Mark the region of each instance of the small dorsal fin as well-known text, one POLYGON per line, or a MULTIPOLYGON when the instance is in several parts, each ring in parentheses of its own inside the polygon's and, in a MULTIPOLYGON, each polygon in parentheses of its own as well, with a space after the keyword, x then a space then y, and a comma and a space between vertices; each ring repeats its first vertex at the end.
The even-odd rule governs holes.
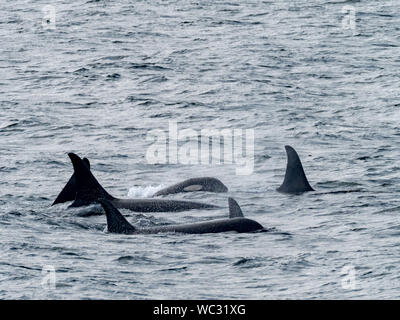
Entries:
POLYGON ((75 200, 71 207, 77 207, 91 204, 96 202, 100 198, 108 199, 110 200, 114 199, 99 183, 93 175, 85 163, 80 157, 73 153, 69 153, 68 155, 70 158, 74 168, 74 172, 76 187, 76 195, 75 200))
POLYGON ((232 198, 228 198, 229 210, 229 218, 233 218, 244 217, 244 216, 240 207, 236 201, 232 198))
POLYGON ((315 191, 310 185, 307 179, 301 162, 299 157, 297 153, 293 148, 289 146, 285 146, 286 151, 287 155, 287 164, 285 176, 284 180, 281 186, 277 190, 281 192, 290 193, 300 193, 308 191, 315 191))
MULTIPOLYGON (((76 200, 75 199, 77 190, 76 185, 76 183, 75 174, 73 174, 65 186, 55 200, 52 205, 52 206, 58 204, 67 202, 76 200)), ((89 169, 90 171, 90 163, 88 159, 86 157, 82 159, 89 169)))
POLYGON ((102 206, 105 211, 107 220, 107 226, 108 232, 112 233, 116 233, 131 234, 135 232, 136 228, 130 224, 120 212, 115 208, 111 202, 106 199, 99 199, 98 201, 102 206))

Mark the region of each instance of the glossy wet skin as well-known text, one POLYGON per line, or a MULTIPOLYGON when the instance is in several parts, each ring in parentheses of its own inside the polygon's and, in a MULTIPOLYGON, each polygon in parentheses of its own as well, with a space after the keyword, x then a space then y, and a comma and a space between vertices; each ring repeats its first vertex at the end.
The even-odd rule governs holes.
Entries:
POLYGON ((150 234, 166 232, 172 232, 194 234, 217 233, 233 231, 240 233, 260 231, 264 228, 258 223, 250 219, 244 218, 233 218, 231 219, 223 219, 197 223, 181 225, 175 225, 138 229, 135 233, 150 234))
POLYGON ((158 191, 153 196, 165 195, 183 192, 205 191, 212 192, 219 192, 223 193, 228 191, 228 188, 219 180, 215 178, 211 177, 202 177, 198 178, 191 178, 171 186, 158 191))

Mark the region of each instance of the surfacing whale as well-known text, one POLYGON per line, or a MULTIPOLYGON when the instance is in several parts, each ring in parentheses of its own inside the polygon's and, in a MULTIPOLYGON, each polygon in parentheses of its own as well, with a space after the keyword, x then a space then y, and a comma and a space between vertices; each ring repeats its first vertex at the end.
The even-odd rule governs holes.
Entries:
POLYGON ((281 186, 276 190, 284 193, 301 193, 311 191, 315 191, 310 185, 306 177, 302 164, 298 155, 296 151, 290 146, 286 145, 285 148, 287 156, 287 164, 285 176, 284 180, 281 186))
POLYGON ((178 200, 156 199, 119 199, 112 196, 102 187, 93 175, 84 161, 80 157, 73 153, 69 153, 68 155, 73 165, 76 189, 76 195, 73 202, 70 207, 78 207, 85 206, 96 203, 99 198, 108 200, 114 206, 117 208, 122 208, 137 212, 172 212, 183 211, 193 209, 212 209, 219 208, 218 206, 196 202, 178 200))
POLYGON ((155 193, 152 197, 164 195, 173 194, 184 192, 204 191, 215 192, 220 192, 218 193, 228 192, 228 189, 219 179, 211 177, 201 177, 197 178, 193 178, 185 180, 181 182, 160 190, 155 193))
MULTIPOLYGON (((297 153, 292 147, 287 145, 285 147, 287 155, 287 166, 284 180, 281 186, 276 190, 284 193, 299 194, 310 191, 315 191, 310 185, 304 172, 303 166, 297 153)), ((362 189, 351 189, 349 190, 337 190, 325 192, 317 192, 316 195, 327 194, 338 194, 360 192, 366 192, 362 189)))
POLYGON ((267 231, 257 222, 250 219, 244 218, 241 209, 235 200, 229 197, 230 219, 221 219, 204 222, 187 224, 173 225, 159 226, 144 228, 137 228, 130 224, 120 212, 115 207, 108 199, 100 199, 98 200, 104 209, 106 214, 108 232, 112 233, 127 234, 146 234, 167 233, 171 232, 180 233, 196 234, 213 233, 217 233, 235 231, 239 233, 263 231, 267 231))
MULTIPOLYGON (((228 192, 228 189, 219 179, 211 177, 201 177, 195 178, 188 179, 160 190, 151 196, 152 197, 171 194, 187 192, 202 191, 217 192, 221 193, 224 192, 228 192)), ((75 174, 73 174, 65 186, 55 200, 52 205, 53 206, 57 204, 73 201, 75 200, 77 189, 76 187, 75 174)), ((90 162, 86 157, 82 159, 90 170, 90 162)))

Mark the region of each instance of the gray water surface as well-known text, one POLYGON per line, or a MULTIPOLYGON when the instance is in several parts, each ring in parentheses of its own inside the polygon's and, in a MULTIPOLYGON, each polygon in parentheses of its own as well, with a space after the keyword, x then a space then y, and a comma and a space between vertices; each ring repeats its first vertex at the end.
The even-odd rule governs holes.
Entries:
MULTIPOLYGON (((0 298, 5 299, 210 299, 340 299, 399 298, 400 202, 400 94, 399 85, 400 49, 400 1, 188 1, 52 1, 56 15, 55 30, 42 25, 44 1, 15 0, 0 3, 0 298), (233 233, 198 235, 167 234, 127 236, 105 233, 105 216, 82 217, 77 210, 67 210, 67 204, 49 207, 73 171, 67 152, 74 152, 91 160, 94 174, 108 191, 117 197, 148 196, 150 191, 191 177, 215 175, 225 183, 247 217, 258 221, 272 231, 258 234, 233 233), (255 129, 254 173, 238 177, 234 165, 150 164, 145 154, 152 142, 145 139, 150 129, 168 130, 169 121, 176 121, 181 129, 255 129), (301 195, 285 195, 274 191, 283 181, 286 159, 284 147, 287 143, 298 151, 311 184, 317 191, 301 195), (49 268, 55 269, 55 288, 45 281, 49 268), (342 23, 352 8, 356 11, 354 25, 342 23)), ((227 195, 199 192, 170 197, 214 203, 223 207, 218 210, 145 214, 123 213, 136 225, 192 222, 227 216, 227 195)))

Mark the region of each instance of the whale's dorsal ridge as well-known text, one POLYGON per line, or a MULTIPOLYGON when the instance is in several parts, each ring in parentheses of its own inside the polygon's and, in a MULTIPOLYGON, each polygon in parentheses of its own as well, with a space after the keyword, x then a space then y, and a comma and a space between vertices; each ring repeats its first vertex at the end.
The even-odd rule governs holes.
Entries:
POLYGON ((111 202, 106 199, 98 199, 98 201, 102 206, 105 211, 107 220, 107 228, 108 232, 113 233, 131 234, 135 232, 136 228, 130 224, 120 212, 113 206, 111 202))
POLYGON ((229 218, 233 218, 244 217, 243 213, 238 203, 232 198, 228 198, 229 210, 229 218))
POLYGON ((68 155, 70 158, 73 165, 76 189, 76 193, 75 200, 71 206, 72 207, 76 207, 89 204, 94 203, 99 199, 102 198, 110 200, 114 199, 99 183, 93 175, 86 164, 80 157, 73 153, 69 153, 68 155))
POLYGON ((218 179, 213 177, 198 177, 196 178, 191 178, 180 182, 168 187, 162 189, 153 194, 153 197, 171 194, 174 194, 182 192, 194 192, 198 191, 213 192, 227 192, 228 188, 218 179))
POLYGON ((281 186, 277 190, 281 192, 288 193, 300 193, 310 191, 315 191, 310 185, 304 172, 303 166, 297 153, 293 147, 286 145, 285 148, 287 155, 287 164, 285 176, 284 180, 281 186))

